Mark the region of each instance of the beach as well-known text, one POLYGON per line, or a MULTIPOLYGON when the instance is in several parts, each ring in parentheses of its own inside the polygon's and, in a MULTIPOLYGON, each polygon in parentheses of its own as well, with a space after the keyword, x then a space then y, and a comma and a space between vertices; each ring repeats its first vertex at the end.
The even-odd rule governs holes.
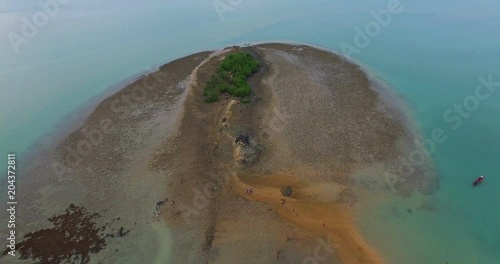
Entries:
POLYGON ((377 86, 359 66, 339 55, 304 45, 262 44, 249 47, 232 47, 212 52, 197 53, 164 65, 158 71, 147 74, 100 102, 81 126, 51 149, 39 154, 25 173, 31 177, 22 187, 25 192, 18 199, 29 206, 21 209, 23 220, 31 224, 18 235, 25 236, 20 245, 21 262, 53 259, 94 263, 116 261, 131 263, 142 261, 153 263, 309 263, 318 259, 318 246, 321 253, 320 258, 329 263, 386 263, 371 243, 366 242, 357 227, 354 210, 358 203, 369 204, 364 198, 366 193, 391 193, 395 190, 401 196, 434 192, 437 183, 430 159, 425 159, 417 177, 406 178, 398 172, 398 156, 408 156, 418 134, 405 119, 405 110, 384 96, 377 86), (225 95, 213 105, 204 103, 203 86, 224 56, 238 51, 248 52, 260 61, 262 68, 248 80, 253 90, 248 104, 225 95), (68 245, 44 251, 30 237, 49 242, 69 226, 56 220, 83 222, 92 236, 90 242, 80 241, 78 254, 68 254, 68 245), (391 185, 380 171, 391 173, 391 185), (293 191, 286 198, 282 191, 288 187, 293 191), (360 171, 373 173, 359 176, 360 171))

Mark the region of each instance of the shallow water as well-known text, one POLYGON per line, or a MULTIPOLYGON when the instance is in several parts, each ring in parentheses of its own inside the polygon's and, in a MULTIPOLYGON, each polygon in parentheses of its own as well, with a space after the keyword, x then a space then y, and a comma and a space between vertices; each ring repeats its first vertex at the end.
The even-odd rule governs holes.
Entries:
MULTIPOLYGON (((500 196, 495 188, 500 182, 495 176, 500 127, 500 98, 495 92, 477 104, 457 129, 453 129, 454 122, 443 120, 443 114, 456 103, 461 103, 470 96, 474 96, 479 77, 491 74, 494 81, 500 81, 500 37, 497 33, 500 26, 500 3, 493 1, 407 1, 402 0, 403 12, 393 16, 388 26, 372 38, 369 45, 353 57, 390 84, 407 102, 425 138, 429 138, 434 128, 441 128, 449 135, 446 141, 437 145, 432 157, 441 178, 439 191, 429 198, 437 208, 434 212, 416 210, 419 197, 404 199, 394 196, 387 202, 359 216, 362 229, 376 249, 391 263, 496 263, 500 258, 496 234, 500 234, 500 212, 494 207, 500 196), (480 175, 486 175, 486 182, 477 188, 471 188, 471 180, 480 175)), ((21 157, 41 136, 51 133, 54 127, 77 109, 112 85, 167 61, 192 53, 238 43, 278 40, 305 42, 340 51, 342 42, 353 44, 355 34, 354 27, 361 27, 373 20, 370 11, 384 9, 389 1, 334 1, 318 0, 305 3, 296 0, 258 1, 243 1, 226 12, 221 20, 211 1, 200 3, 194 0, 177 3, 155 0, 145 3, 89 0, 84 2, 70 1, 26 44, 20 45, 18 54, 14 53, 7 37, 0 38, 0 81, 3 94, 0 105, 2 155, 14 150, 21 157)), ((21 16, 29 16, 41 10, 37 3, 10 1, 0 3, 0 36, 6 36, 8 32, 21 33, 21 16)))

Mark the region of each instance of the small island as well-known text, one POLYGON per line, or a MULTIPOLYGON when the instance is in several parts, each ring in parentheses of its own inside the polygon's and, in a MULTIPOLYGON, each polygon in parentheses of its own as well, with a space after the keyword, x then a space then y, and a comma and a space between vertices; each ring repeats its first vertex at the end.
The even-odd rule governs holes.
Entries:
POLYGON ((370 204, 370 198, 388 193, 407 196, 417 192, 429 193, 434 190, 436 181, 429 172, 432 167, 427 159, 410 178, 401 174, 399 158, 407 156, 418 134, 413 130, 405 110, 389 92, 356 64, 336 54, 309 46, 273 43, 244 47, 230 47, 222 50, 198 53, 165 64, 156 71, 142 76, 101 101, 79 127, 48 149, 41 150, 25 172, 31 178, 22 184, 20 198, 26 206, 19 209, 24 221, 31 223, 18 234, 20 260, 30 262, 52 260, 87 263, 127 262, 162 263, 241 263, 242 258, 257 263, 306 263, 319 245, 330 244, 332 248, 320 248, 330 263, 383 263, 383 259, 372 245, 363 239, 357 228, 354 209, 361 203, 370 204), (73 239, 67 240, 60 234, 69 234, 73 239))

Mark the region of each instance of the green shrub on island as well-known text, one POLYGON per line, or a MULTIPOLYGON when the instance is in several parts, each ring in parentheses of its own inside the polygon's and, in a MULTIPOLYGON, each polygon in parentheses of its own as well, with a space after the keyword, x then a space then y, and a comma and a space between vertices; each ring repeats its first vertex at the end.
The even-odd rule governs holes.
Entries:
POLYGON ((204 90, 204 94, 206 97, 205 102, 209 103, 218 101, 220 93, 227 93, 233 96, 240 97, 246 97, 250 95, 251 89, 247 81, 248 78, 259 69, 260 64, 250 53, 238 52, 229 55, 218 65, 216 73, 211 76, 207 82, 204 90))

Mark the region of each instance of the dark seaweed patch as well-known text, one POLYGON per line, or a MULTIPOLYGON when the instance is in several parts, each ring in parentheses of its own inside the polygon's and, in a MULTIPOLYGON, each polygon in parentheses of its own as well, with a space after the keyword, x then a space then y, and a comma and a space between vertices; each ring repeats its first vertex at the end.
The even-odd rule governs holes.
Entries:
POLYGON ((106 227, 97 228, 94 221, 100 215, 97 213, 89 214, 84 207, 81 207, 71 204, 66 210, 64 214, 53 216, 47 220, 53 224, 53 227, 39 230, 25 235, 23 241, 17 244, 17 249, 20 254, 20 258, 24 260, 30 259, 40 263, 63 263, 67 262, 74 263, 88 263, 90 258, 90 254, 96 253, 103 249, 106 245, 104 237, 100 232, 106 227))

